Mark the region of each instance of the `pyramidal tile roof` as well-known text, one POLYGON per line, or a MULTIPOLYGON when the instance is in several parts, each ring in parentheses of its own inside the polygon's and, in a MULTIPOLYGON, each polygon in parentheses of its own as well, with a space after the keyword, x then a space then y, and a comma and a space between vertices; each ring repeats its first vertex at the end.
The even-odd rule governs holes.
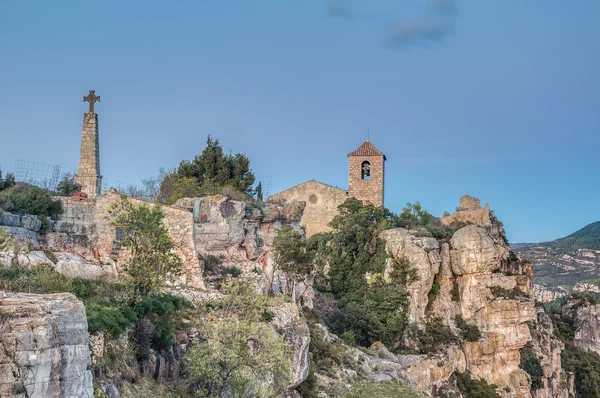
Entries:
POLYGON ((348 156, 383 156, 385 161, 387 159, 386 158, 384 154, 380 151, 368 140, 367 140, 360 146, 354 151, 348 154, 348 156))

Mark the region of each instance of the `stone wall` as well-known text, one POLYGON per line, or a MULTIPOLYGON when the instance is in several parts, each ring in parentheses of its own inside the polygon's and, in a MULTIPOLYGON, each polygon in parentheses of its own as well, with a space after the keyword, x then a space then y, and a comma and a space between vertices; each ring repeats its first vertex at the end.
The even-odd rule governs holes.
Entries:
MULTIPOLYGON (((161 206, 165 215, 164 222, 175 245, 177 253, 184 263, 184 274, 179 282, 190 287, 204 288, 201 268, 194 241, 194 225, 193 214, 186 209, 169 206, 161 206)), ((95 247, 99 253, 100 257, 110 257, 116 237, 116 227, 112 225, 115 217, 109 212, 121 203, 121 194, 115 191, 108 191, 103 195, 96 198, 94 214, 94 220, 97 236, 95 247)), ((129 201, 135 206, 145 205, 153 208, 154 203, 135 198, 128 197, 129 201)), ((123 259, 124 253, 120 252, 118 259, 123 259)))
POLYGON ((85 113, 83 123, 81 145, 78 172, 76 176, 76 182, 82 186, 82 192, 89 194, 90 199, 101 194, 102 177, 100 173, 99 140, 98 129, 98 115, 94 113, 85 113))
POLYGON ((374 156, 349 156, 349 187, 348 191, 350 196, 366 202, 370 202, 376 206, 383 206, 384 200, 385 157, 382 155, 374 156), (362 179, 362 165, 364 161, 368 161, 370 165, 370 179, 362 179))
POLYGON ((268 198, 270 201, 290 203, 291 202, 302 202, 306 203, 300 224, 305 228, 306 234, 309 237, 317 233, 329 231, 328 223, 338 214, 338 206, 344 203, 349 196, 347 191, 313 180, 292 187, 268 198))

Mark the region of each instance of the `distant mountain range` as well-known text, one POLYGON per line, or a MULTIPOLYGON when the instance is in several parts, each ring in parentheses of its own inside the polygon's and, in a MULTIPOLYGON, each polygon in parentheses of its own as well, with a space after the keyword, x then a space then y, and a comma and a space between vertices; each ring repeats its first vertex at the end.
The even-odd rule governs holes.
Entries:
POLYGON ((596 221, 565 237, 550 242, 536 243, 523 243, 511 244, 512 250, 533 264, 534 274, 534 284, 537 285, 537 290, 570 291, 574 285, 582 281, 600 278, 600 221, 596 221))

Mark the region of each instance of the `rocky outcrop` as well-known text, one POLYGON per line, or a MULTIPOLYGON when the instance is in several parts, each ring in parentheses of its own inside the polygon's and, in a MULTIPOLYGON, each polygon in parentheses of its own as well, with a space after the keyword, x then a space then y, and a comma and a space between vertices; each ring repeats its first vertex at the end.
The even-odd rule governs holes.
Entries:
POLYGON ((542 285, 535 284, 533 290, 534 300, 544 303, 545 302, 550 302, 560 298, 568 295, 570 291, 566 288, 561 286, 554 288, 548 288, 542 285))
POLYGON ((532 331, 532 339, 531 343, 534 353, 539 360, 543 371, 541 387, 532 391, 533 398, 568 398, 575 395, 574 391, 569 389, 569 383, 564 382, 573 377, 566 373, 561 366, 561 353, 564 348, 564 344, 558 339, 554 337, 554 327, 549 316, 543 309, 538 307, 536 310, 536 321, 535 326, 532 331))
POLYGON ((0 293, 0 397, 20 396, 25 397, 93 397, 92 376, 90 369, 90 354, 88 343, 87 321, 83 304, 70 294, 39 295, 18 293, 0 293))
POLYGON ((588 302, 584 299, 571 296, 562 306, 562 317, 572 320, 574 332, 573 342, 575 346, 585 350, 594 351, 600 355, 600 304, 593 304, 588 302))
MULTIPOLYGON (((484 379, 501 387, 498 391, 503 397, 530 397, 530 382, 527 375, 520 367, 520 350, 532 338, 527 323, 535 319, 535 310, 532 295, 532 274, 531 265, 512 254, 504 236, 502 226, 487 206, 483 209, 479 208, 478 200, 469 197, 461 199, 460 217, 444 216, 451 225, 458 221, 468 224, 455 232, 449 242, 419 236, 413 231, 399 229, 384 231, 381 236, 386 242, 386 248, 393 257, 405 259, 418 275, 418 280, 409 284, 407 289, 411 306, 410 319, 420 329, 430 317, 439 317, 453 330, 458 333, 455 321, 457 314, 468 324, 477 326, 481 333, 481 339, 473 342, 463 342, 448 349, 442 362, 447 366, 428 374, 425 369, 431 369, 436 359, 421 358, 413 364, 415 372, 406 371, 420 392, 433 393, 455 372, 468 371, 475 379, 484 379), (438 378, 441 382, 433 382, 431 378, 438 378)), ((390 258, 388 268, 394 262, 390 258)))
POLYGON ((309 359, 309 352, 310 334, 308 326, 304 320, 300 318, 300 314, 296 305, 292 303, 283 303, 271 309, 275 316, 271 323, 276 332, 284 336, 285 340, 291 347, 292 367, 292 377, 288 388, 293 389, 306 379, 308 375, 310 366, 309 359))

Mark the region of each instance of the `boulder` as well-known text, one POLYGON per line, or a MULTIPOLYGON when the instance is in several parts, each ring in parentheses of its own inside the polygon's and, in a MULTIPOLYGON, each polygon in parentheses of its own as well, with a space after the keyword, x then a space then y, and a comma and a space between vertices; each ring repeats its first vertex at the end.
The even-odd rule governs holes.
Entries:
POLYGON ((17 214, 13 214, 9 212, 2 212, 0 215, 0 225, 10 227, 21 227, 21 217, 17 214))
POLYGON ((22 248, 39 249, 40 245, 38 239, 38 233, 25 228, 19 227, 6 227, 10 235, 13 242, 22 248))
POLYGON ((110 274, 116 273, 117 272, 109 267, 104 267, 100 265, 86 262, 84 259, 72 253, 64 252, 57 252, 55 255, 57 260, 56 265, 56 271, 69 278, 78 277, 89 279, 98 279, 110 274))
POLYGON ((486 229, 473 225, 469 225, 457 231, 451 238, 451 249, 450 253, 452 265, 452 270, 455 275, 464 275, 468 274, 490 272, 499 268, 501 264, 499 260, 505 252, 505 249, 496 244, 486 229))
POLYGON ((41 228, 42 224, 42 221, 35 217, 30 215, 23 215, 21 218, 21 223, 23 228, 25 228, 34 232, 39 232, 41 228))

